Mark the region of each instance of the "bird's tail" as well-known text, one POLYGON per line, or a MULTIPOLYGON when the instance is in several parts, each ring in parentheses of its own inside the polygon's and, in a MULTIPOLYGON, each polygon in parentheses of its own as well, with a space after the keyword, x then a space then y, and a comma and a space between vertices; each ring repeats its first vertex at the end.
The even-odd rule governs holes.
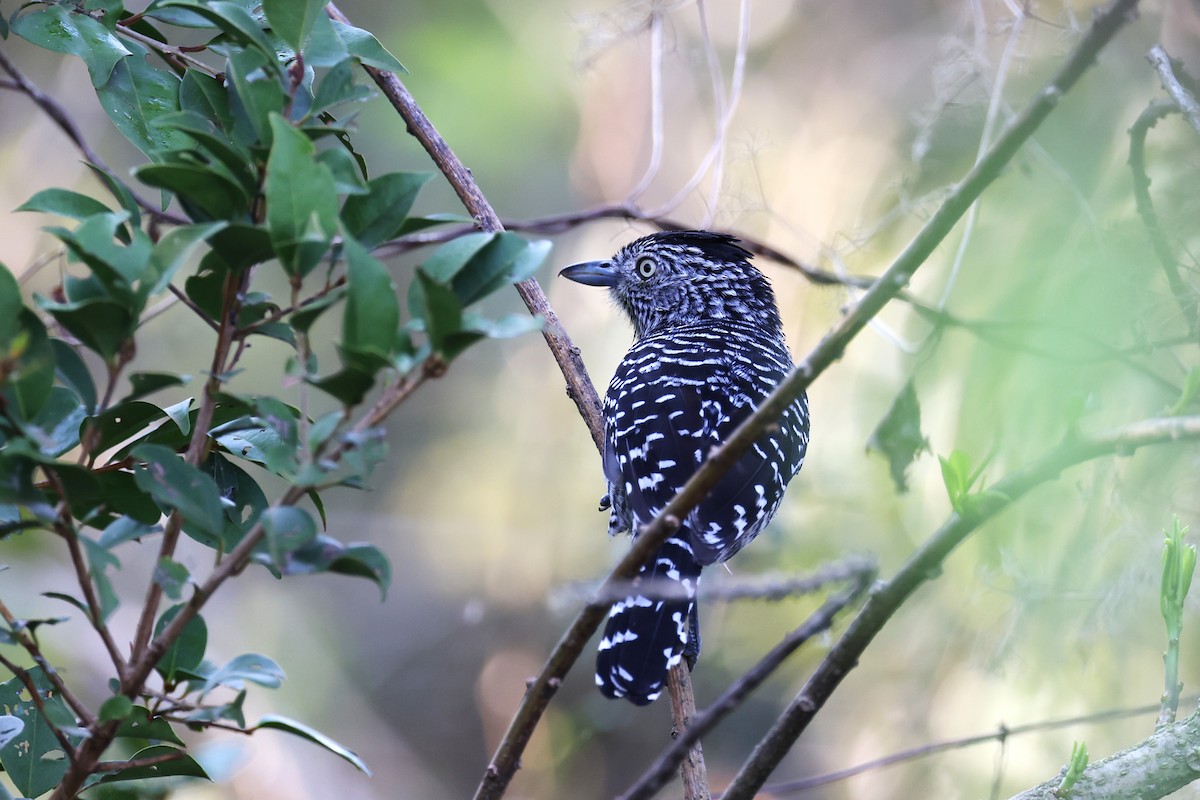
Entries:
POLYGON ((682 529, 665 541, 650 563, 643 566, 634 581, 632 593, 612 606, 597 657, 596 681, 603 695, 612 698, 625 698, 637 705, 646 705, 658 697, 664 687, 668 670, 681 659, 689 639, 689 619, 693 612, 696 591, 701 570, 682 529))

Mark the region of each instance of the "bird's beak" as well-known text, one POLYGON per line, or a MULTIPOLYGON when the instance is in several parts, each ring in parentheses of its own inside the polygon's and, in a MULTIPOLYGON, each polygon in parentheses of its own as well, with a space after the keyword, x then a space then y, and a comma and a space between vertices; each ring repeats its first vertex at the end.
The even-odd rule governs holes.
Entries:
POLYGON ((561 270, 558 276, 586 285, 611 287, 617 283, 617 273, 610 261, 592 261, 571 265, 561 270))

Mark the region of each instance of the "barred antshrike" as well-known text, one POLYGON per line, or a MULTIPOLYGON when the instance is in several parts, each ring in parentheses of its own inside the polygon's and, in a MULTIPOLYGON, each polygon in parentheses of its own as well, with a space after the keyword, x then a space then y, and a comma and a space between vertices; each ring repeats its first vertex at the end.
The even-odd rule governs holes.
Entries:
MULTIPOLYGON (((612 297, 633 323, 636 340, 616 370, 604 401, 605 430, 602 463, 609 490, 600 507, 610 509, 609 533, 633 532, 653 519, 707 458, 783 379, 792 366, 771 286, 733 236, 708 232, 659 232, 631 242, 609 260, 580 263, 561 270, 560 275, 583 284, 608 287, 612 297)), ((776 512, 788 483, 802 465, 809 437, 808 399, 802 395, 785 410, 778 424, 765 431, 642 568, 629 595, 613 605, 599 649, 596 681, 603 695, 645 705, 660 695, 669 669, 687 655, 690 664, 700 650, 694 597, 702 567, 729 559, 761 532, 776 512)))

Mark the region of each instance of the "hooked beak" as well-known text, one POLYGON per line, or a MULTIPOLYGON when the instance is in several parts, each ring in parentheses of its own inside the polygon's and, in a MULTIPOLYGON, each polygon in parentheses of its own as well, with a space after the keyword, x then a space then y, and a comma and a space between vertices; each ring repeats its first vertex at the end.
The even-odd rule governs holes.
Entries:
POLYGON ((567 278, 572 281, 591 286, 603 286, 610 287, 616 284, 618 275, 610 261, 592 261, 571 265, 561 270, 558 276, 567 278))

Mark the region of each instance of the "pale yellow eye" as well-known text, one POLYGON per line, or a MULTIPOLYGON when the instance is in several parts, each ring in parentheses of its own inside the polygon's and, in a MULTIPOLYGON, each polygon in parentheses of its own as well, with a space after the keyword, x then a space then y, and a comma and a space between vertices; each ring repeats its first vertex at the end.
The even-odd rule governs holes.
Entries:
POLYGON ((651 257, 641 257, 636 263, 636 270, 640 278, 647 279, 653 276, 657 267, 656 263, 651 257))

